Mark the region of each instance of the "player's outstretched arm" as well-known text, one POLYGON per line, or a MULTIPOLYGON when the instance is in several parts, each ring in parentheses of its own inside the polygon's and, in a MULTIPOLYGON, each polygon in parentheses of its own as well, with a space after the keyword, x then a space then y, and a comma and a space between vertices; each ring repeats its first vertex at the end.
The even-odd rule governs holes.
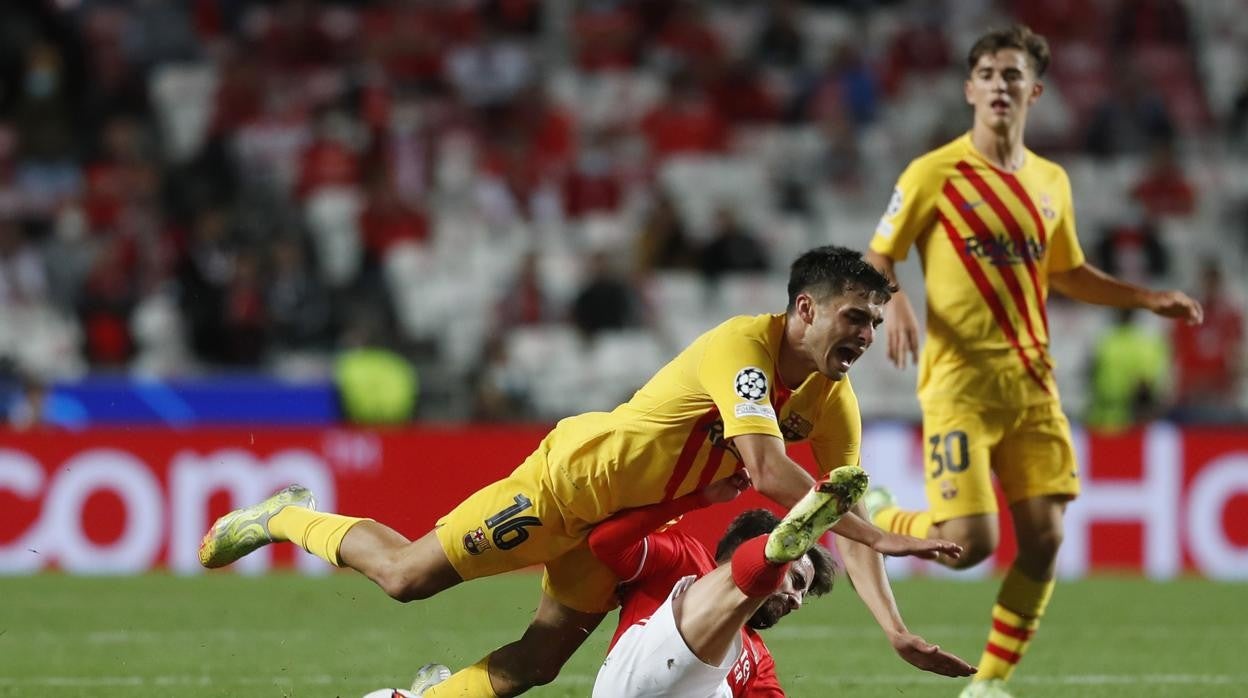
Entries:
POLYGON ((1146 309, 1163 317, 1183 320, 1191 324, 1200 324, 1203 320, 1203 310, 1200 303, 1178 290, 1155 291, 1120 280, 1089 264, 1085 263, 1072 269, 1050 274, 1049 279, 1052 288, 1073 299, 1092 304, 1121 308, 1135 308, 1146 309))
POLYGON ((975 672, 975 668, 957 656, 942 650, 909 631, 902 619, 885 572, 881 555, 868 547, 843 537, 838 537, 837 542, 846 571, 857 593, 888 637, 894 649, 904 660, 921 669, 952 677, 966 676, 975 672))
POLYGON ((865 259, 884 275, 899 289, 884 307, 884 325, 887 341, 887 357, 899 369, 906 368, 908 360, 917 365, 920 333, 916 314, 906 294, 901 289, 896 277, 893 259, 869 249, 865 255, 865 259))

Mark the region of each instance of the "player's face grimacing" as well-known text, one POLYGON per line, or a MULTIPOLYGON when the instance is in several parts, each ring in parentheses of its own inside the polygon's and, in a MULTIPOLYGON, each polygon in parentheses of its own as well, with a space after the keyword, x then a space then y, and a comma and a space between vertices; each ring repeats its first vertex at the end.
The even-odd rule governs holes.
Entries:
POLYGON ((812 304, 813 316, 807 337, 806 348, 818 372, 832 380, 840 380, 874 341, 876 329, 883 320, 883 304, 877 295, 852 286, 843 293, 812 304))
POLYGON ((1024 121, 1027 110, 1041 94, 1043 87, 1037 80, 1026 52, 1016 49, 1003 49, 993 53, 986 53, 980 56, 965 84, 965 94, 967 102, 974 107, 975 120, 998 132, 1004 132, 1012 125, 1024 121))
POLYGON ((782 617, 800 608, 814 578, 814 568, 809 556, 804 556, 790 564, 789 571, 781 585, 755 612, 747 621, 747 625, 756 630, 767 629, 777 624, 782 617))

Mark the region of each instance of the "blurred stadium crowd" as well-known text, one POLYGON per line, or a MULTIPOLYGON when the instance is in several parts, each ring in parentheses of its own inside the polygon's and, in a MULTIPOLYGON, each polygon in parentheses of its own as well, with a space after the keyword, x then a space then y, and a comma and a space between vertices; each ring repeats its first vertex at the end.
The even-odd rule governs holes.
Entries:
MULTIPOLYGON (((704 2, 655 0, 408 0, 344 2, 215 0, 46 0, 0 4, 0 354, 10 375, 41 383, 106 372, 169 377, 252 370, 293 378, 324 378, 344 348, 385 347, 410 360, 420 374, 422 418, 535 419, 614 406, 695 335, 731 314, 780 310, 788 262, 805 247, 831 242, 865 248, 897 175, 909 160, 970 126, 961 88, 966 48, 983 29, 1019 19, 1050 39, 1054 60, 1026 134, 1031 148, 1066 165, 1074 183, 1083 245, 1091 260, 1131 280, 1184 287, 1206 303, 1208 323, 1194 330, 1054 302, 1051 317, 1060 382, 1068 407, 1096 422, 1098 400, 1117 400, 1105 423, 1168 413, 1195 420, 1233 420, 1244 403, 1242 292, 1248 235, 1248 10, 1242 0, 988 0, 704 2)), ((853 374, 867 416, 914 416, 913 372, 896 373, 875 350, 853 374)), ((911 262, 902 279, 922 299, 918 273, 911 262)))

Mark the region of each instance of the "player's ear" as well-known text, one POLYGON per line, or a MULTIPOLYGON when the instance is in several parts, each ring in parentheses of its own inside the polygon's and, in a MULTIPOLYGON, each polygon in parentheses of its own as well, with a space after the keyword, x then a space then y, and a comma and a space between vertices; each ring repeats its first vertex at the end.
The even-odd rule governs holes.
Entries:
POLYGON ((973 90, 973 80, 971 76, 968 76, 964 83, 964 95, 967 104, 973 106, 975 105, 973 90))
POLYGON ((1033 104, 1040 97, 1044 90, 1044 84, 1037 79, 1033 84, 1028 100, 1029 105, 1033 104))
POLYGON ((799 318, 807 324, 813 323, 814 315, 814 302, 809 293, 803 292, 796 297, 796 310, 799 318))

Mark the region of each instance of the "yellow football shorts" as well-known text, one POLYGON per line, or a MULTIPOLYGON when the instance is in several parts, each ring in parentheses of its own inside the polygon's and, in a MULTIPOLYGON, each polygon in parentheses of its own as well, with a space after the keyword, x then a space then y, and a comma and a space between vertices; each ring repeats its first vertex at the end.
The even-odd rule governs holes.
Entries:
POLYGON ((1009 504, 1039 496, 1077 497, 1080 487, 1069 424, 1057 401, 1021 408, 1007 410, 989 409, 954 402, 927 403, 923 405, 923 430, 927 495, 933 520, 937 523, 960 517, 998 512, 991 476, 995 473, 1009 504))
POLYGON ((436 523, 436 535, 453 567, 466 580, 489 576, 538 564, 544 565, 543 590, 556 601, 575 610, 590 613, 611 611, 617 604, 615 590, 617 579, 589 550, 586 538, 589 527, 564 512, 542 477, 546 463, 546 445, 544 441, 542 446, 507 477, 476 491, 436 523))

